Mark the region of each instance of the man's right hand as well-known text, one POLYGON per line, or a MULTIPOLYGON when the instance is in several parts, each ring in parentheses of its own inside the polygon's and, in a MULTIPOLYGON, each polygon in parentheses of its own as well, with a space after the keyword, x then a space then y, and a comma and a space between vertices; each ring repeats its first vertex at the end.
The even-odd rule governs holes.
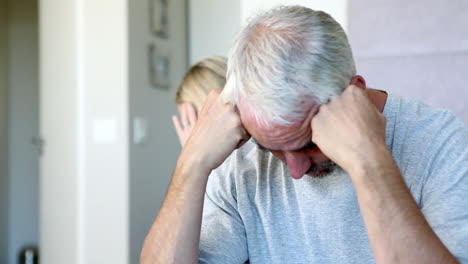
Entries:
POLYGON ((228 104, 224 104, 220 96, 221 90, 217 89, 210 92, 203 107, 198 116, 198 120, 182 150, 164 201, 145 241, 141 254, 141 263, 198 263, 199 244, 203 205, 208 177, 212 170, 216 168, 232 153, 235 148, 240 146, 249 139, 249 135, 244 128, 235 107, 228 104))
POLYGON ((238 113, 236 107, 228 104, 224 104, 220 95, 221 89, 213 89, 209 94, 202 109, 199 114, 196 124, 183 148, 178 162, 183 163, 198 164, 201 168, 209 173, 223 163, 232 152, 248 140, 250 136, 244 128, 238 113))

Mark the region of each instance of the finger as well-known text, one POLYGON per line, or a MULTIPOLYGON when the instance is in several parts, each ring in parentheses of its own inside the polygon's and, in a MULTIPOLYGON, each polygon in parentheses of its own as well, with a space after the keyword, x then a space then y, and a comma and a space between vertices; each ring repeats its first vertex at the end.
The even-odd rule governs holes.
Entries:
POLYGON ((183 130, 178 118, 174 115, 173 117, 172 115, 172 120, 177 133, 180 141, 182 145, 183 130))
POLYGON ((221 92, 221 89, 213 88, 209 93, 200 111, 200 115, 203 113, 207 112, 211 106, 215 103, 221 92))
POLYGON ((220 89, 212 89, 209 93, 206 99, 205 100, 205 105, 210 105, 214 104, 214 103, 217 99, 219 96, 220 92, 218 90, 220 89))
POLYGON ((311 111, 312 115, 312 119, 309 125, 311 128, 312 126, 312 122, 314 118, 316 118, 319 113, 321 108, 323 104, 322 105, 318 105, 314 107, 311 111))
POLYGON ((177 119, 181 125, 182 123, 183 125, 185 113, 185 104, 187 103, 180 103, 182 104, 178 104, 178 110, 180 118, 177 118, 177 119))
POLYGON ((183 110, 184 103, 180 103, 182 104, 178 104, 177 106, 179 114, 181 114, 183 110))
POLYGON ((222 90, 223 89, 216 88, 214 88, 210 90, 209 96, 212 96, 216 98, 221 94, 222 90))
POLYGON ((321 127, 323 120, 324 111, 322 109, 320 113, 320 110, 312 119, 310 125, 311 125, 312 135, 311 139, 313 143, 317 143, 315 141, 316 137, 320 134, 321 127))
POLYGON ((237 105, 233 106, 233 110, 239 117, 239 110, 237 105))
POLYGON ((236 149, 237 149, 241 148, 244 144, 250 140, 251 136, 244 128, 241 128, 241 131, 240 131, 242 135, 242 138, 241 139, 236 147, 236 149))
POLYGON ((236 148, 237 149, 241 148, 241 147, 247 143, 250 139, 250 137, 249 137, 245 139, 244 139, 241 141, 239 143, 236 148))
POLYGON ((180 119, 182 127, 183 130, 188 124, 187 115, 187 103, 184 103, 183 105, 182 103, 180 115, 180 119))
POLYGON ((192 104, 188 104, 187 109, 187 113, 189 122, 192 127, 196 122, 197 120, 197 113, 194 106, 192 104))

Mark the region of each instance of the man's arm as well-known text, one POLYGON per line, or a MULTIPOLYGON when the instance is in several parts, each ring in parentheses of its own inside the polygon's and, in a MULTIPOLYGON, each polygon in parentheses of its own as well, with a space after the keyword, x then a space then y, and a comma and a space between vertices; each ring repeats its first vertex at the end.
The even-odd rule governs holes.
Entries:
POLYGON ((362 214, 377 263, 457 263, 457 261, 432 230, 414 201, 385 143, 385 118, 370 101, 366 94, 365 89, 351 85, 338 97, 333 99, 327 104, 321 106, 319 112, 312 121, 313 142, 317 144, 323 153, 348 172, 355 187, 362 214))
POLYGON ((199 240, 205 190, 209 174, 224 161, 241 142, 247 140, 247 134, 243 128, 240 119, 233 106, 224 104, 219 96, 220 90, 213 90, 208 97, 204 107, 201 111, 198 121, 181 153, 164 201, 158 215, 147 236, 141 254, 141 263, 198 263, 199 240))
POLYGON ((208 174, 207 172, 202 170, 195 165, 185 164, 178 164, 174 172, 172 180, 161 208, 156 219, 153 224, 147 237, 141 255, 141 263, 197 263, 198 255, 198 248, 204 195, 208 174))
POLYGON ((357 195, 362 214, 377 263, 457 263, 457 261, 436 235, 423 216, 407 187, 389 151, 384 145, 376 155, 374 159, 368 159, 371 163, 363 164, 350 173, 357 195))

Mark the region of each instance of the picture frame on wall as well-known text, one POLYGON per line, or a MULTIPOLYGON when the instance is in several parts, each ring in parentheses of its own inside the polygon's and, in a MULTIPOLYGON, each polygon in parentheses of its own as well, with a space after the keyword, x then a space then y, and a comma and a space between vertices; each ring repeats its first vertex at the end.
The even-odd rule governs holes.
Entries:
POLYGON ((169 38, 169 13, 168 0, 150 0, 150 27, 153 34, 157 36, 165 39, 169 38))
POLYGON ((170 86, 170 54, 167 50, 159 48, 154 44, 150 44, 148 49, 149 57, 149 73, 151 86, 156 89, 165 90, 169 90, 170 86))

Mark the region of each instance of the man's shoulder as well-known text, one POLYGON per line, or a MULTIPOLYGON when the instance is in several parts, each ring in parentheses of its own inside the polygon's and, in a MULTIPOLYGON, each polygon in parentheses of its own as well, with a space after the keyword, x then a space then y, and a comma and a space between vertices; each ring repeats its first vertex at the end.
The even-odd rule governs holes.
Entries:
POLYGON ((394 94, 389 94, 385 108, 384 113, 387 116, 399 118, 396 121, 403 123, 409 122, 414 123, 433 123, 433 124, 450 122, 459 126, 466 126, 461 119, 454 114, 451 110, 432 106, 425 103, 419 100, 411 98, 399 96, 394 94))
POLYGON ((433 145, 439 141, 444 141, 457 138, 466 139, 466 144, 468 144, 468 139, 466 136, 468 132, 468 127, 461 118, 457 117, 453 112, 447 109, 443 109, 430 106, 417 100, 393 95, 389 97, 388 107, 384 112, 388 121, 387 132, 394 140, 405 141, 409 140, 416 143, 423 144, 431 143, 433 145))
POLYGON ((416 100, 395 96, 391 96, 389 109, 386 109, 387 123, 387 143, 393 154, 393 156, 404 176, 410 184, 414 180, 421 183, 431 175, 436 173, 445 174, 454 166, 468 162, 468 126, 450 110, 436 108, 416 100))

